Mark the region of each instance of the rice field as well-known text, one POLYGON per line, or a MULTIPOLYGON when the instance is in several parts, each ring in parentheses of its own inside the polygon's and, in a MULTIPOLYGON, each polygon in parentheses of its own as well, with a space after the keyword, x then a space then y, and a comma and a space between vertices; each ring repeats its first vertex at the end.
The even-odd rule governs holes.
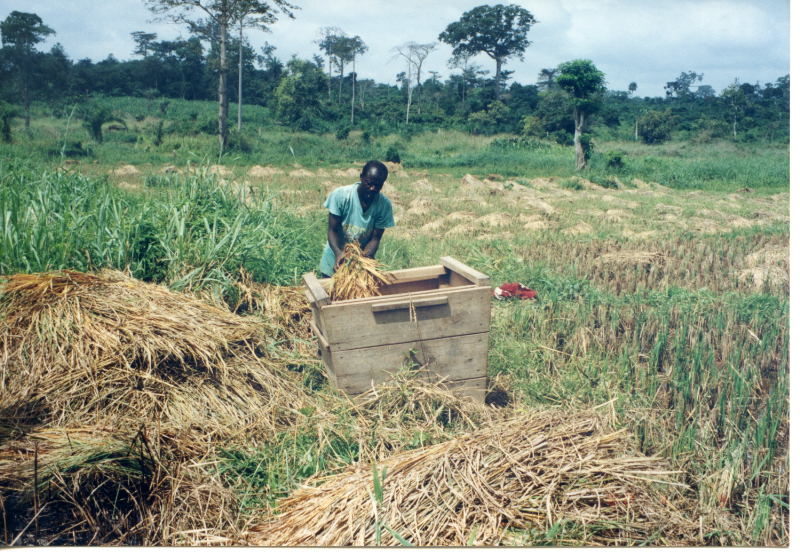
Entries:
POLYGON ((431 265, 447 254, 488 275, 493 286, 517 281, 537 291, 537 300, 493 300, 489 358, 490 395, 479 405, 417 381, 409 367, 372 392, 351 400, 330 388, 313 341, 300 276, 319 265, 328 219, 321 203, 335 186, 351 183, 365 160, 315 163, 306 155, 235 161, 144 156, 117 163, 42 163, 16 156, 0 160, 1 274, 0 494, 4 544, 203 545, 292 544, 647 546, 786 546, 789 542, 789 191, 783 152, 730 152, 730 165, 718 150, 681 152, 681 145, 630 149, 626 171, 572 176, 557 152, 492 157, 487 138, 449 135, 419 142, 402 166, 393 166, 383 193, 393 202, 397 227, 386 231, 378 255, 387 270, 431 265))

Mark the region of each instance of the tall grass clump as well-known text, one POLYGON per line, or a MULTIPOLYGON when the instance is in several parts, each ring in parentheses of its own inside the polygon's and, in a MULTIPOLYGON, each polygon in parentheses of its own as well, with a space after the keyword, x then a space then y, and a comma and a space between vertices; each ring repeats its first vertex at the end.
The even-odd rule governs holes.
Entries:
POLYGON ((207 280, 216 281, 227 287, 225 276, 244 268, 257 280, 278 283, 294 282, 304 269, 316 263, 318 231, 314 220, 288 214, 277 208, 270 196, 260 190, 217 181, 217 177, 202 168, 193 175, 164 178, 161 185, 146 196, 126 194, 102 178, 91 178, 75 173, 34 173, 25 169, 4 171, 0 177, 0 209, 5 216, 0 224, 3 250, 0 259, 0 274, 33 273, 67 268, 82 271, 101 268, 130 269, 134 276, 148 281, 165 282, 179 289, 207 280))

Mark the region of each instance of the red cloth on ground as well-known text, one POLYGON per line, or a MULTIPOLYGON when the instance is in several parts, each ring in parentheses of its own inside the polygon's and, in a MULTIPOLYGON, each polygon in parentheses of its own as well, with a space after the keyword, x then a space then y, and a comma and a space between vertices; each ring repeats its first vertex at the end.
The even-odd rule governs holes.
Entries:
POLYGON ((494 297, 498 299, 514 297, 519 297, 522 299, 534 299, 538 296, 535 291, 530 289, 519 283, 505 283, 494 290, 494 297))

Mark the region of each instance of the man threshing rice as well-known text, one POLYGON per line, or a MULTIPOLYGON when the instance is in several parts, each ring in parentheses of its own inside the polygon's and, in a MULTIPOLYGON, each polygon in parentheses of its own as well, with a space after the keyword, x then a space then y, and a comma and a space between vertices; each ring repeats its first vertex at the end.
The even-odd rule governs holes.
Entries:
POLYGON ((326 278, 331 277, 339 267, 344 257, 344 248, 347 243, 357 242, 366 257, 373 258, 378 249, 385 229, 394 226, 392 205, 389 199, 380 193, 389 173, 384 163, 373 160, 366 163, 361 172, 360 181, 352 185, 339 187, 331 193, 324 204, 329 211, 327 242, 320 265, 321 274, 326 278))

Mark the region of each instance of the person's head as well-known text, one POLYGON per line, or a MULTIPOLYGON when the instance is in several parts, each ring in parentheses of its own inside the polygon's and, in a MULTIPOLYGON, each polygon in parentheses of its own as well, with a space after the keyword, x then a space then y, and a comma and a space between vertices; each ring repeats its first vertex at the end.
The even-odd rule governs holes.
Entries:
POLYGON ((388 176, 388 170, 384 164, 380 161, 372 160, 365 164, 360 175, 360 193, 369 200, 381 190, 388 176))

